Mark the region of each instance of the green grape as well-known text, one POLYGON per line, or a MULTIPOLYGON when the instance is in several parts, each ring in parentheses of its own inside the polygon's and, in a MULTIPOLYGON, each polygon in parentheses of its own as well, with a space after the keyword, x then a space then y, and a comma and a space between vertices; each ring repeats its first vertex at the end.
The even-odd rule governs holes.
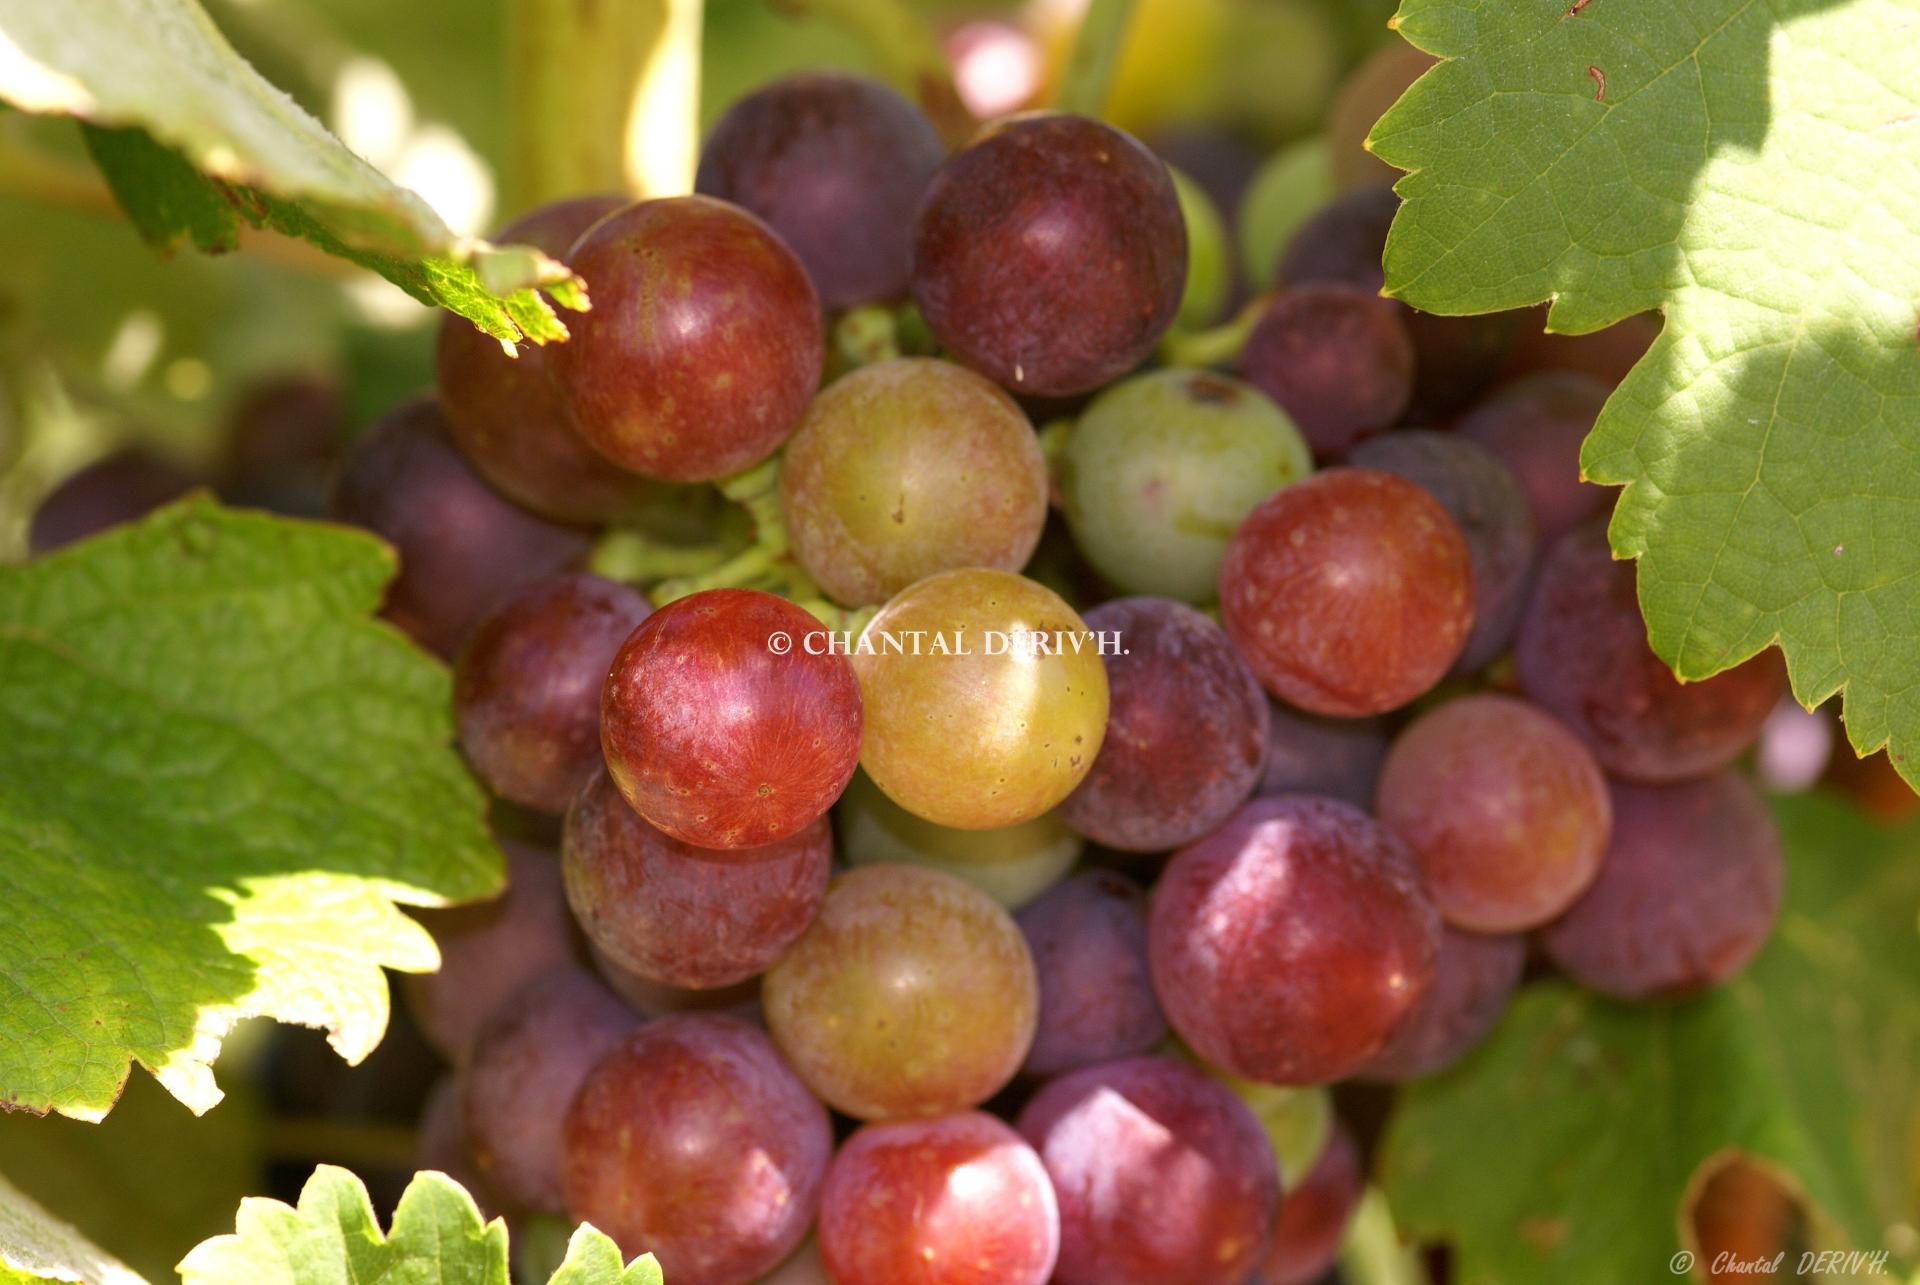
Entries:
POLYGON ((1274 153, 1255 174, 1236 212, 1238 248, 1247 283, 1257 291, 1273 286, 1281 256, 1297 230, 1334 195, 1330 147, 1324 135, 1299 140, 1274 153))
POLYGON ((782 457, 779 488, 782 512, 796 561, 831 597, 847 606, 878 604, 926 575, 959 567, 984 566, 1016 571, 1031 557, 1047 517, 1047 480, 1044 460, 1029 420, 1011 397, 981 375, 946 361, 911 357, 864 366, 839 379, 817 396, 782 457))
POLYGON ((948 873, 973 885, 1010 910, 1019 908, 1058 882, 1076 864, 1085 844, 1053 811, 1003 829, 959 830, 924 820, 892 801, 863 773, 857 773, 838 803, 835 823, 845 860, 854 867, 890 863, 908 864, 948 873))
POLYGON ((1163 370, 1140 375, 1113 386, 1093 402, 1066 440, 1059 480, 1065 514, 1076 543, 1098 572, 1125 592, 1171 597, 1199 605, 1214 599, 1218 570, 1227 542, 1243 518, 1269 494, 1313 471, 1310 450, 1294 424, 1268 397, 1247 383, 1209 371, 1163 370))
POLYGON ((950 876, 910 866, 886 865, 854 870, 834 880, 814 922, 789 953, 764 976, 762 996, 768 1030, 811 1091, 834 1108, 864 1121, 942 1115, 978 1105, 1007 1084, 1024 1059, 1035 1033, 1039 999, 1035 966, 1024 938, 1007 912, 975 889, 950 876))
POLYGON ((1217 321, 1224 307, 1231 284, 1228 233, 1220 213, 1207 193, 1187 174, 1169 167, 1188 236, 1188 268, 1186 282, 1174 323, 1177 329, 1201 329, 1217 321))
POLYGON ((866 716, 860 764, 890 798, 923 819, 962 829, 994 829, 1033 819, 1057 805, 1087 774, 1104 738, 1108 712, 1108 684, 1098 645, 1079 616, 1058 595, 1029 579, 999 570, 967 569, 927 577, 891 599, 852 648, 866 716))

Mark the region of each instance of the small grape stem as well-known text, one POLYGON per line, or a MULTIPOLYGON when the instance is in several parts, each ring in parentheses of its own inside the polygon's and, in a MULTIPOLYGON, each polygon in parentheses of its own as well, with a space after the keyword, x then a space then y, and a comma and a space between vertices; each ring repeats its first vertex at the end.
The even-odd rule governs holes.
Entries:
POLYGON ((775 7, 797 15, 811 15, 838 24, 862 41, 885 77, 910 96, 917 99, 946 141, 956 145, 970 136, 978 124, 959 98, 945 53, 924 20, 906 0, 773 0, 775 7))
POLYGON ((671 577, 684 577, 708 572, 723 562, 735 551, 730 545, 718 542, 694 545, 679 545, 661 541, 638 531, 616 528, 602 534, 588 554, 587 568, 592 573, 631 584, 647 584, 671 577))
POLYGON ((1365 1189, 1348 1226, 1339 1254, 1339 1264, 1343 1278, 1355 1285, 1430 1285, 1430 1278, 1417 1252, 1402 1243, 1384 1194, 1376 1187, 1370 1186, 1365 1189))
POLYGON ((1055 104, 1062 110, 1097 117, 1103 113, 1108 100, 1136 0, 1090 0, 1061 80, 1055 104))
POLYGON ((1251 300, 1230 320, 1214 328, 1189 333, 1171 332, 1160 342, 1159 357, 1166 366, 1186 368, 1228 366, 1236 362, 1269 303, 1270 296, 1263 295, 1251 300))
POLYGON ((703 572, 666 579, 655 585, 648 595, 657 607, 697 592, 718 588, 766 586, 779 593, 802 572, 790 562, 788 541, 778 499, 778 454, 758 464, 714 483, 722 495, 742 507, 753 521, 754 543, 703 572))

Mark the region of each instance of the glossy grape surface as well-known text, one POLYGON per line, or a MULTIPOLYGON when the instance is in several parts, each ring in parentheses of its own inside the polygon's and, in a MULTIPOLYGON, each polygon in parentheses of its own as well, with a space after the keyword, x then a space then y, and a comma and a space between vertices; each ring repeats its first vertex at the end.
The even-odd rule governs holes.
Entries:
POLYGON ((1532 510, 1542 547, 1610 508, 1613 490, 1582 481, 1579 460, 1582 445, 1608 395, 1608 386, 1591 376, 1567 372, 1548 372, 1518 380, 1500 389, 1461 420, 1456 432, 1484 447, 1502 461, 1521 484, 1532 510))
POLYGON ((1016 1131, 990 1114, 968 1112, 926 1120, 864 1125, 846 1140, 831 1164, 822 1193, 818 1237, 822 1261, 834 1285, 1046 1285, 1059 1251, 1059 1214, 1051 1182, 1037 1154, 1016 1131))
POLYGON ((834 811, 842 858, 851 866, 902 863, 940 871, 968 882, 1010 910, 1023 906, 1057 883, 1078 860, 1086 843, 1053 811, 1011 826, 982 830, 962 830, 923 820, 891 800, 863 772, 857 772, 834 811))
POLYGON ((443 657, 454 657, 475 624, 498 604, 524 586, 564 568, 585 554, 588 541, 584 531, 556 524, 512 503, 487 486, 452 445, 441 410, 429 400, 416 400, 391 411, 361 436, 347 453, 330 501, 333 518, 371 530, 395 547, 400 571, 387 590, 383 613, 418 642, 443 657))
POLYGON ((1111 849, 1139 852, 1167 851, 1200 837, 1221 823, 1249 796, 1260 777, 1268 739, 1268 700, 1220 626, 1190 606, 1165 598, 1135 597, 1106 602, 1086 614, 1088 629, 1118 636, 1120 651, 1105 657, 1110 697, 1107 736, 1090 772, 1061 806, 1061 816, 1080 833, 1111 849))
POLYGON ((1523 607, 1536 545, 1534 521, 1528 498, 1511 471, 1486 449, 1460 435, 1430 431, 1410 431, 1385 434, 1362 443, 1349 453, 1348 463, 1399 475, 1425 488, 1452 515, 1464 538, 1471 563, 1474 593, 1474 625, 1454 671, 1461 674, 1476 672, 1502 652, 1510 642, 1523 607))
MULTIPOLYGON (((661 495, 663 487, 617 467, 582 438, 550 378, 550 349, 530 342, 519 345, 517 356, 508 357, 497 340, 458 315, 446 313, 441 320, 435 355, 436 390, 455 444, 471 464, 495 488, 527 508, 564 522, 595 523, 622 517, 661 495)), ((494 238, 497 244, 528 244, 561 261, 588 227, 627 204, 623 197, 604 195, 571 198, 542 206, 502 229, 494 238)))
POLYGON ((1147 961, 1146 894, 1136 882, 1111 871, 1087 871, 1060 884, 1020 911, 1015 918, 1030 947, 1037 971, 1040 1007, 1037 1034, 1022 1071, 1042 1079, 1097 1062, 1146 1053, 1166 1035, 1167 1026, 1153 990, 1147 961))
POLYGON ((511 840, 499 841, 506 859, 507 885, 501 896, 491 901, 414 912, 433 936, 442 960, 436 972, 399 975, 411 1015, 430 1044, 450 1063, 464 1063, 475 1034, 490 1013, 524 983, 577 959, 573 922, 568 913, 557 854, 511 840))
POLYGON ((1488 1035, 1504 1013, 1520 981, 1526 958, 1525 937, 1511 934, 1478 934, 1447 926, 1442 931, 1433 982, 1428 991, 1402 1019, 1385 1046, 1360 1072, 1365 1079, 1400 1082, 1435 1074, 1461 1058, 1488 1035))
POLYGON ((1261 780, 1254 793, 1261 797, 1289 794, 1325 795, 1367 810, 1372 807, 1378 776, 1388 750, 1388 736, 1379 718, 1334 719, 1305 714, 1277 702, 1270 702, 1268 747, 1261 780))
POLYGON ((1354 444, 1392 425, 1406 408, 1412 390, 1415 365, 1413 345, 1393 303, 1357 288, 1337 283, 1319 283, 1286 290, 1273 297, 1251 332, 1239 358, 1239 374, 1273 400, 1299 428, 1319 461, 1339 460, 1354 444))
POLYGON ((913 219, 927 185, 945 155, 942 141, 927 116, 888 86, 870 78, 835 72, 805 72, 781 78, 736 101, 714 126, 703 147, 695 183, 697 192, 736 204, 763 219, 798 255, 829 311, 905 296, 910 268, 913 219))
POLYGON ((595 949, 616 964, 654 983, 683 988, 720 988, 758 975, 787 951, 811 921, 827 886, 832 860, 832 831, 824 816, 790 836, 763 846, 719 852, 682 843, 654 828, 627 804, 606 773, 597 774, 568 812, 563 849, 563 867, 569 905, 595 949))
POLYGON ((1516 932, 1537 926, 1562 912, 1594 879, 1610 838, 1611 816, 1606 780, 1586 747, 1565 725, 1537 706, 1502 694, 1473 694, 1424 712, 1394 741, 1379 782, 1376 815, 1412 849, 1432 901, 1449 924, 1480 932, 1516 932))
POLYGON ((1300 1183, 1287 1188, 1268 1243, 1248 1285, 1311 1285, 1332 1266, 1361 1193, 1363 1178, 1359 1151, 1347 1131, 1336 1123, 1317 1162, 1300 1183))
POLYGON ((488 1017, 475 1038, 471 1060, 462 1070, 460 1082, 463 1132, 472 1161, 505 1202, 518 1209, 557 1213, 565 1209, 561 1186, 562 1123, 569 1103, 593 1065, 638 1025, 640 1019, 585 971, 568 968, 537 978, 515 992, 488 1017))
POLYGON ((809 613, 780 597, 752 590, 718 588, 682 598, 658 610, 633 633, 615 659, 602 696, 602 740, 609 771, 627 801, 653 825, 680 840, 708 848, 751 848, 778 841, 812 824, 831 806, 851 777, 861 749, 862 719, 859 686, 845 656, 807 653, 803 640, 822 629, 809 613))
POLYGON ((474 631, 455 666, 454 707, 461 746, 475 772, 493 793, 529 808, 555 814, 563 812, 585 781, 600 768, 600 697, 608 668, 624 641, 650 612, 645 598, 624 584, 587 574, 568 574, 534 582, 489 614, 474 631))
POLYGON ((1229 543, 1220 574, 1222 621, 1230 638, 1268 691, 1302 710, 1351 718, 1392 710, 1432 688, 1456 661, 1469 635, 1473 618, 1471 562, 1459 528, 1432 495, 1409 481, 1373 470, 1346 468, 1325 472, 1276 493, 1252 512, 1229 543))
POLYGON ((1108 687, 1104 665, 1082 619, 1056 594, 1034 582, 1006 572, 970 568, 927 577, 893 598, 869 624, 853 658, 865 707, 866 731, 859 763, 892 800, 927 820, 957 828, 996 829, 1029 820, 1057 805, 1084 778, 1102 744, 1108 713, 1108 687), (937 639, 944 639, 952 654, 936 654, 937 639))
POLYGON ((820 302, 798 258, 764 224, 745 211, 708 197, 690 196, 641 202, 600 221, 572 248, 571 265, 592 290, 592 311, 570 316, 571 339, 551 352, 550 369, 562 399, 585 438, 614 463, 650 478, 683 483, 726 477, 765 458, 792 432, 817 388, 825 356, 820 302))
POLYGON ((1034 961, 1013 919, 985 895, 948 875, 908 866, 873 866, 836 877, 813 924, 797 944, 764 978, 763 1003, 769 1028, 807 1085, 834 1108, 864 1121, 929 1116, 973 1107, 1003 1087, 1018 1069, 1033 1039, 1038 1001, 1034 961))
POLYGON ((1658 783, 1699 777, 1727 765, 1754 742, 1787 684, 1778 651, 1772 649, 1703 681, 1681 683, 1651 649, 1636 597, 1634 563, 1613 560, 1603 523, 1597 521, 1560 539, 1543 561, 1522 620, 1514 654, 1519 681, 1529 697, 1564 721, 1589 747, 1603 768, 1618 776, 1658 783))
POLYGON ((565 1116, 564 1174, 567 1211, 573 1219, 590 1222, 618 1242, 624 1258, 654 1252, 667 1279, 679 1285, 717 1285, 750 1280, 776 1266, 807 1237, 833 1146, 828 1117, 763 1033, 741 1021, 711 1014, 658 1018, 642 1026, 593 1068, 565 1116))
POLYGON ((1072 395, 1094 389, 1143 362, 1177 314, 1187 275, 1188 236, 1166 165, 1128 134, 1083 116, 1032 112, 993 122, 941 168, 929 188, 916 225, 912 292, 920 311, 939 342, 957 359, 1015 391, 1046 396, 1072 395))
POLYGON ((1326 1083, 1349 1076, 1378 1052, 1402 1017, 1425 992, 1432 978, 1441 924, 1404 844, 1362 812, 1333 800, 1295 796, 1253 801, 1215 833, 1176 854, 1159 880, 1149 917, 1149 954, 1156 991, 1173 1029, 1206 1061, 1239 1076, 1279 1084, 1326 1083))
POLYGON ((837 601, 850 607, 881 603, 924 576, 967 566, 1019 571, 1032 555, 1047 517, 1048 475, 1033 428, 1014 400, 985 378, 951 362, 909 357, 861 367, 835 381, 816 398, 783 454, 779 482, 781 507, 793 553, 806 572, 837 601))
POLYGON ((1164 1057, 1142 1057, 1097 1064, 1062 1076, 1043 1087, 1019 1114, 1019 1129, 1041 1156, 1055 1189, 1061 1220, 1061 1248, 1055 1279, 1063 1285, 1238 1285, 1256 1260, 1279 1201, 1279 1180, 1272 1148, 1253 1113, 1228 1089, 1192 1066, 1164 1057))
POLYGON ((1778 913, 1784 876, 1779 834, 1758 792, 1742 775, 1724 772, 1684 784, 1655 786, 1616 783, 1613 790, 1614 838, 1596 881, 1565 915, 1541 931, 1539 939, 1550 960, 1584 986, 1625 1001, 1683 997, 1718 984, 1743 968, 1763 946, 1778 913))
POLYGON ((1219 564, 1232 531, 1263 498, 1312 472, 1312 456, 1294 423, 1259 390, 1239 380, 1211 372, 1166 369, 1134 376, 1101 392, 1068 435, 1057 478, 1063 510, 1077 546, 1103 577, 1127 592, 1164 595, 1199 604, 1215 598, 1219 564))

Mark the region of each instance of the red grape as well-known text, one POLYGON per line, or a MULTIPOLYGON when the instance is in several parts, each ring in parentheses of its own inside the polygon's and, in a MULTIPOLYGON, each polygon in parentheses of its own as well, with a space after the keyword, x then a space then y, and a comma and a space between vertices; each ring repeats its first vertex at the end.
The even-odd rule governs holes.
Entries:
POLYGON ((1136 597, 1106 602, 1085 615, 1088 630, 1118 636, 1120 651, 1104 656, 1110 695, 1109 730, 1091 770, 1061 806, 1061 815, 1076 831, 1112 849, 1141 852, 1167 851, 1211 831, 1248 797, 1260 775, 1267 742, 1268 702, 1260 686, 1218 625, 1190 606, 1166 598, 1136 597))
POLYGON ((595 949, 588 947, 596 970, 609 987, 632 1009, 650 1018, 685 1013, 721 1013, 764 1027, 759 1008, 760 981, 758 977, 728 986, 704 989, 692 989, 653 982, 622 966, 595 949))
POLYGON ((474 1163, 506 1202, 519 1209, 558 1213, 565 1209, 561 1188, 562 1119, 570 1102, 590 1069, 641 1021, 590 974, 570 968, 540 977, 518 990, 491 1014, 475 1038, 471 1060, 461 1071, 462 1119, 467 1144, 474 1163))
POLYGON ((1590 752, 1562 723, 1532 704, 1505 695, 1477 694, 1454 700, 1424 713, 1399 736, 1388 756, 1379 782, 1377 816, 1411 848, 1434 903, 1444 919, 1460 927, 1481 932, 1514 932, 1537 926, 1563 911, 1592 882, 1608 843, 1611 819, 1606 783, 1590 752))
POLYGON ((770 455, 793 430, 818 386, 825 355, 819 300, 795 254, 752 214, 708 197, 690 196, 640 202, 600 221, 572 248, 571 264, 592 290, 593 310, 570 319, 573 337, 551 353, 550 368, 564 403, 587 440, 618 465, 651 478, 681 482, 709 481, 739 471, 770 455))
POLYGON ((657 830, 628 805, 606 773, 595 774, 567 814, 563 860, 568 899, 581 926, 598 951, 619 966, 653 983, 684 988, 718 988, 758 975, 785 953, 810 923, 827 886, 832 858, 832 831, 824 816, 792 835, 764 846, 721 853, 687 845, 657 830))
POLYGON ((1146 895, 1134 881, 1111 871, 1088 871, 1061 883, 1018 912, 1016 919, 1033 955, 1039 987, 1039 1019, 1036 1035, 1022 1070, 1042 1079, 1090 1064, 1147 1052, 1164 1037, 1168 1028, 1153 989, 1147 960, 1146 895))
POLYGON ((865 1125, 845 1141, 829 1168, 821 1197, 818 1238, 825 1270, 836 1285, 1046 1285, 1059 1250, 1059 1214, 1051 1183, 1038 1155, 1017 1132, 991 1115, 968 1112, 926 1120, 865 1125))
POLYGON ((228 433, 220 469, 219 495, 223 503, 298 517, 320 518, 326 515, 327 495, 345 439, 346 407, 340 390, 332 381, 307 374, 295 373, 263 380, 247 389, 227 416, 228 433))
POLYGON ((1323 472, 1276 492, 1253 511, 1234 535, 1220 569, 1221 614, 1227 633, 1269 692, 1313 713, 1352 717, 1394 709, 1433 687, 1459 656, 1472 626, 1472 578, 1468 551, 1456 523, 1427 491, 1404 479, 1372 470, 1345 468, 1323 472))
POLYGON ((506 858, 508 883, 502 895, 493 901, 415 912, 434 937, 442 959, 434 973, 401 975, 411 1013, 429 1043, 450 1063, 464 1062, 475 1034, 492 1010, 529 980, 576 960, 577 955, 556 855, 510 840, 499 841, 506 858))
POLYGON ((664 1017, 647 1023, 601 1060, 583 1082, 565 1118, 564 1182, 568 1215, 592 1223, 619 1244, 625 1257, 651 1251, 673 1285, 736 1285, 772 1269, 799 1245, 813 1219, 833 1144, 828 1117, 760 1030, 731 1018, 705 1014, 664 1017))
POLYGON ((1095 120, 1067 114, 1027 113, 991 123, 940 169, 928 190, 916 227, 912 284, 915 301, 933 333, 958 360, 1023 393, 1058 397, 1090 391, 1140 364, 1172 322, 1184 291, 1188 241, 1173 184, 1163 163, 1131 136, 1095 120))
POLYGON ((586 532, 552 523, 509 502, 486 485, 451 444, 439 407, 423 398, 391 411, 352 445, 333 493, 331 511, 337 519, 369 529, 393 545, 399 557, 399 575, 388 587, 384 613, 423 646, 445 657, 454 656, 472 628, 489 610, 527 584, 564 568, 587 552, 586 532))
POLYGON ((1383 1048, 1360 1072, 1364 1079, 1398 1081, 1423 1077, 1443 1070, 1481 1042, 1500 1020, 1520 979, 1526 959, 1525 939, 1519 935, 1484 935, 1445 926, 1442 932, 1432 986, 1402 1019, 1383 1048))
POLYGON ((1315 1165, 1300 1183, 1286 1191, 1268 1244, 1248 1285, 1311 1285, 1332 1266, 1361 1193, 1362 1177, 1359 1153, 1349 1133, 1336 1122, 1315 1165))
POLYGON ((1543 547, 1611 507, 1613 491, 1581 480, 1580 457, 1582 445, 1608 396, 1608 386, 1593 377, 1569 372, 1548 372, 1516 381, 1497 391, 1460 421, 1456 432, 1487 449, 1504 463, 1525 491, 1543 547))
POLYGON ((602 701, 602 739, 609 770, 627 801, 654 826, 685 842, 711 848, 757 847, 790 836, 817 820, 840 795, 858 763, 863 725, 859 684, 845 655, 808 654, 804 640, 822 629, 814 617, 781 597, 747 589, 716 589, 681 598, 651 615, 622 646, 607 678, 602 701))
POLYGON ((1047 468, 1031 425, 1015 401, 991 382, 964 367, 932 359, 909 358, 875 363, 843 375, 818 396, 782 455, 779 480, 781 506, 795 559, 836 601, 853 606, 881 603, 927 575, 964 567, 987 567, 1016 572, 1028 562, 1040 538, 1048 507, 1047 468))
POLYGON ((919 109, 878 80, 835 72, 810 72, 786 76, 736 101, 715 125, 702 150, 695 190, 737 204, 765 220, 798 254, 829 310, 902 297, 907 291, 913 218, 926 187, 944 157, 944 146, 934 126, 919 109))
POLYGON ((188 492, 195 481, 173 464, 139 449, 126 449, 109 456, 71 475, 40 502, 32 517, 28 536, 30 553, 43 554, 137 518, 188 492))
POLYGON ((1562 917, 1542 930, 1539 938, 1549 958, 1582 985, 1610 996, 1630 1000, 1686 996, 1720 983, 1745 966, 1765 942, 1779 908, 1784 874, 1779 835, 1758 792, 1740 774, 1724 772, 1700 780, 1663 787, 1615 783, 1613 841, 1595 883, 1562 917))
MULTIPOLYGON (((620 468, 590 446, 575 427, 551 378, 549 350, 532 342, 520 345, 517 356, 508 356, 497 340, 450 312, 441 319, 435 358, 436 387, 454 442, 478 472, 503 493, 532 510, 566 522, 596 523, 622 517, 660 492, 659 486, 620 468)), ((593 223, 628 204, 621 196, 604 195, 572 198, 541 206, 500 231, 497 242, 530 245, 561 260, 576 241, 593 223)))
POLYGON ((498 1202, 488 1186, 485 1176, 476 1169, 470 1157, 463 1118, 459 1080, 454 1072, 445 1072, 435 1081, 421 1108, 412 1163, 413 1171, 432 1170, 447 1174, 462 1186, 474 1197, 484 1216, 491 1217, 498 1202))
POLYGON ((1551 371, 1573 372, 1598 379, 1608 388, 1617 387, 1637 362, 1644 357, 1660 334, 1662 323, 1657 313, 1635 314, 1602 329, 1582 334, 1555 333, 1545 330, 1548 307, 1543 305, 1531 312, 1504 373, 1507 378, 1517 380, 1521 376, 1551 371))
POLYGON ((1429 431, 1390 432, 1361 444, 1347 456, 1350 464, 1395 474, 1422 486, 1437 499, 1459 526, 1470 557, 1474 591, 1474 625, 1454 672, 1477 672, 1508 646, 1523 608, 1536 545, 1533 515, 1526 495, 1510 471, 1486 449, 1458 435, 1429 431))
POLYGON ((1339 458, 1357 442, 1394 424, 1408 403, 1415 369, 1414 349, 1394 303, 1354 287, 1329 282, 1279 292, 1266 307, 1247 340, 1239 360, 1241 376, 1272 398, 1299 428, 1319 460, 1339 458))
POLYGON ((1316 794, 1338 799, 1364 809, 1372 807, 1378 776, 1388 750, 1388 738, 1379 718, 1331 719, 1302 713, 1282 704, 1270 703, 1269 738, 1262 778, 1255 792, 1258 797, 1292 794, 1316 794))
POLYGON ((1708 679, 1683 684, 1651 649, 1636 598, 1633 563, 1613 560, 1602 521, 1563 536, 1544 559, 1522 620, 1514 654, 1519 681, 1528 696, 1563 720, 1589 747, 1602 767, 1615 775, 1654 783, 1695 778, 1724 767, 1753 743, 1785 688, 1784 669, 1774 649, 1708 679))
POLYGON ((1041 1155, 1056 1192, 1062 1225, 1056 1282, 1066 1285, 1239 1285, 1256 1261, 1279 1202, 1279 1178, 1271 1144, 1256 1116, 1231 1090, 1189 1065, 1164 1057, 1142 1057, 1093 1065, 1059 1077, 1040 1090, 1019 1115, 1019 1130, 1041 1155))
POLYGON ((1359 810, 1333 800, 1297 796, 1252 801, 1215 833, 1174 855, 1156 889, 1149 917, 1149 955, 1156 991, 1173 1029, 1206 1061, 1237 1075, 1274 1084, 1312 1084, 1342 1079, 1371 1059, 1430 984, 1439 937, 1439 917, 1422 889, 1412 857, 1398 839, 1359 810))
POLYGON ((539 581, 523 589, 479 623, 454 669, 454 706, 461 745, 476 774, 495 793, 519 805, 550 813, 561 813, 600 763, 600 696, 608 668, 623 642, 650 612, 645 598, 625 585, 593 575, 570 574, 539 581))
POLYGON ((975 1106, 1003 1087, 1017 1071, 1033 1040, 1038 1000, 1034 962, 1016 925, 999 905, 957 878, 917 867, 880 865, 860 868, 835 879, 816 919, 794 948, 766 974, 762 996, 769 1028, 806 1083, 836 1110, 866 1120, 938 1115, 975 1106))

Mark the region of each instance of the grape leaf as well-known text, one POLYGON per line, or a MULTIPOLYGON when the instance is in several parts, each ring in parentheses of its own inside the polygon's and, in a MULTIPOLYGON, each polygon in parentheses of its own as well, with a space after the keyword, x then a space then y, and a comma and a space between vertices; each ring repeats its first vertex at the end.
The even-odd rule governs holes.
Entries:
POLYGON ((253 1014, 328 1028, 335 1050, 356 1062, 380 1041, 389 1003, 381 966, 424 971, 438 962, 430 936, 392 903, 431 905, 492 894, 503 881, 502 859, 486 833, 480 792, 450 749, 449 676, 390 628, 369 618, 394 567, 391 551, 359 532, 229 511, 198 497, 0 576, 0 1103, 93 1120, 107 1113, 135 1060, 197 1113, 220 1099, 208 1066, 234 1020, 253 1014))
MULTIPOLYGON (((389 1234, 383 1235, 364 1184, 348 1170, 323 1165, 316 1169, 301 1192, 297 1210, 275 1200, 253 1197, 241 1203, 234 1233, 203 1241, 178 1265, 184 1285, 329 1285, 343 1281, 387 1281, 418 1285, 508 1285, 508 1233, 501 1219, 484 1223, 472 1197, 448 1176, 432 1171, 417 1173, 399 1199, 389 1234)), ((551 1285, 661 1285, 661 1272, 650 1254, 624 1267, 614 1242, 585 1223, 574 1232, 565 1261, 551 1278, 551 1285)))
POLYGON ((43 1281, 83 1282, 87 1285, 146 1285, 142 1278, 80 1235, 70 1226, 54 1218, 0 1175, 0 1285, 43 1281))
POLYGON ((1775 1163, 1791 1175, 1831 1236, 1851 1248, 1912 1256, 1911 1226, 1920 1215, 1920 1097, 1920 938, 1914 934, 1913 906, 1920 895, 1920 831, 1885 832, 1832 800, 1803 798, 1775 803, 1789 857, 1786 903, 1772 940, 1752 966, 1720 990, 1692 1002, 1630 1006, 1609 1002, 1557 982, 1534 985, 1521 995, 1489 1043, 1449 1072, 1411 1087, 1389 1129, 1383 1163, 1387 1192, 1410 1235, 1452 1243, 1460 1285, 1541 1280, 1578 1285, 1661 1279, 1676 1252, 1684 1192, 1701 1163, 1731 1147, 1775 1163))
POLYGON ((1920 0, 1404 0, 1397 21, 1402 36, 1443 59, 1375 125, 1370 149, 1408 174, 1396 186, 1405 200, 1386 247, 1388 291, 1419 308, 1453 314, 1551 301, 1550 328, 1580 333, 1655 307, 1665 313, 1664 332, 1608 403, 1584 449, 1582 468, 1595 481, 1625 485, 1610 531, 1615 552, 1640 559, 1639 596, 1654 648, 1684 679, 1709 676, 1779 639, 1798 699, 1810 706, 1843 688, 1849 737, 1863 753, 1887 742, 1906 779, 1919 784, 1920 655, 1920 353, 1915 350, 1920 264, 1920 0))
POLYGON ((144 237, 165 249, 186 241, 211 252, 234 247, 242 222, 297 236, 380 273, 422 302, 449 308, 502 342, 563 340, 568 332, 540 291, 568 309, 586 307, 584 287, 565 266, 532 249, 457 238, 419 196, 388 181, 240 58, 195 0, 0 0, 0 98, 32 113, 73 116, 89 125, 88 145, 120 203, 144 237))

